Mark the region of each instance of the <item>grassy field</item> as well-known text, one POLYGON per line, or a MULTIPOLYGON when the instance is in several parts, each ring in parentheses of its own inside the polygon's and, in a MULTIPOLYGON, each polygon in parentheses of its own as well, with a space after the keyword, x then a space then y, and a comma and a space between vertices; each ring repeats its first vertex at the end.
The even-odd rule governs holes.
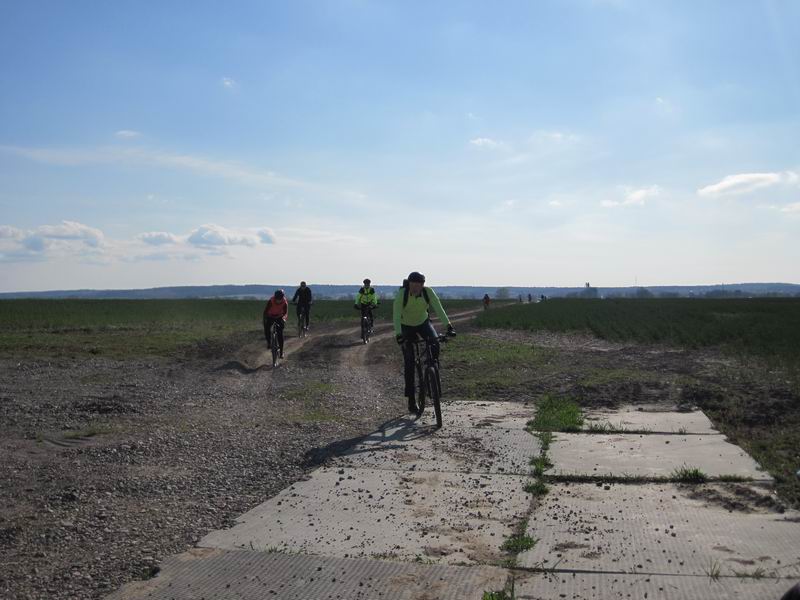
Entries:
MULTIPOLYGON (((190 299, 183 300, 0 300, 0 356, 73 356, 91 354, 120 358, 145 355, 170 356, 181 349, 198 343, 219 340, 239 332, 260 331, 264 302, 253 300, 217 300, 190 299)), ((312 309, 312 323, 349 320, 356 321, 357 315, 351 301, 316 301, 312 309)), ((475 300, 452 300, 444 303, 449 311, 478 306, 475 300)), ((390 318, 391 304, 385 303, 375 314, 378 321, 390 318)), ((294 307, 290 307, 290 316, 294 314, 294 307)))
POLYGON ((614 341, 633 341, 647 343, 665 343, 692 348, 705 347, 719 347, 738 353, 780 358, 793 363, 800 363, 800 299, 765 298, 761 299, 616 299, 602 300, 556 299, 536 304, 513 305, 502 309, 485 312, 478 317, 478 326, 529 330, 570 331, 587 331, 601 338, 614 341))

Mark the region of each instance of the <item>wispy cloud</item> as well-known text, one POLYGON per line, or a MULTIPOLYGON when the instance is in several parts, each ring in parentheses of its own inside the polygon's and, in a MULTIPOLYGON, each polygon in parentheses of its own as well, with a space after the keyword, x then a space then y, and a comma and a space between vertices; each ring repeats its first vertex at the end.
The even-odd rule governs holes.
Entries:
POLYGON ((220 81, 222 86, 228 89, 232 89, 238 86, 238 84, 233 78, 227 77, 222 77, 220 81))
POLYGON ((601 206, 608 208, 624 206, 641 206, 645 204, 648 199, 659 195, 663 190, 655 184, 650 186, 641 188, 622 187, 623 199, 619 200, 606 200, 601 202, 601 206))
POLYGON ((719 182, 697 189, 697 195, 705 197, 716 197, 730 195, 740 195, 749 193, 757 190, 782 184, 795 185, 800 181, 800 176, 791 170, 783 172, 745 173, 726 176, 719 182))
POLYGON ((179 237, 173 234, 166 232, 145 232, 136 237, 146 244, 156 246, 172 244, 176 244, 181 241, 179 237))
POLYGON ((122 129, 124 130, 119 130, 115 132, 115 136, 122 139, 130 139, 140 137, 141 133, 137 131, 122 129))
POLYGON ((256 236, 252 235, 239 233, 215 224, 207 224, 201 226, 190 232, 187 238, 187 242, 192 245, 202 247, 225 246, 255 246, 258 242, 256 236))
POLYGON ((500 147, 502 144, 501 142, 485 137, 477 137, 469 141, 469 144, 481 148, 492 149, 500 147))
POLYGON ((800 202, 796 202, 784 206, 779 209, 781 212, 785 213, 800 214, 800 202))

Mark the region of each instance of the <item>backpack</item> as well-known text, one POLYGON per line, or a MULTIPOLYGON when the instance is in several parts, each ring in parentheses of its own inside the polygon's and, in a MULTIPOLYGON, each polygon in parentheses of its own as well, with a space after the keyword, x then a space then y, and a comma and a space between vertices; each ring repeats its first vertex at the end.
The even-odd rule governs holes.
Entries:
MULTIPOLYGON (((404 280, 403 287, 404 291, 403 302, 403 308, 407 305, 410 289, 407 280, 404 280)), ((427 288, 423 285, 422 294, 426 303, 426 304, 430 305, 430 301, 427 288)))

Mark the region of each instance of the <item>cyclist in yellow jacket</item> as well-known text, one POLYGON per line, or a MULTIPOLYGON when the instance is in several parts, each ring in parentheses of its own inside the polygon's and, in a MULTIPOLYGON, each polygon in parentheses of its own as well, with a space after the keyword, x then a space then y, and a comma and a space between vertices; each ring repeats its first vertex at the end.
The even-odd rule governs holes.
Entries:
POLYGON ((418 272, 412 272, 396 294, 393 307, 393 321, 397 342, 403 347, 404 363, 405 389, 409 412, 417 412, 414 384, 414 353, 411 344, 419 336, 428 341, 431 347, 434 358, 438 358, 440 348, 438 335, 430 321, 429 311, 431 307, 446 328, 448 335, 455 335, 455 331, 434 290, 425 286, 425 276, 418 272))
POLYGON ((363 287, 360 288, 355 297, 355 309, 360 310, 362 315, 368 316, 370 329, 372 329, 374 322, 372 311, 377 307, 379 302, 377 293, 373 287, 371 287, 371 280, 367 278, 363 280, 363 287))

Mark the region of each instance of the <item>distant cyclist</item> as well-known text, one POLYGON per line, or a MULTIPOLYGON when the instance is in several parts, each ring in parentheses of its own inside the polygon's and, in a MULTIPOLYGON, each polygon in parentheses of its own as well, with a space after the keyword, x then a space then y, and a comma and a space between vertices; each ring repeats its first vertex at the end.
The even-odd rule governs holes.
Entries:
POLYGON ((355 303, 355 308, 361 311, 362 316, 367 315, 371 329, 374 324, 373 310, 377 307, 379 302, 377 294, 375 290, 371 285, 371 280, 367 278, 363 280, 363 285, 356 294, 355 303))
POLYGON ((270 329, 273 323, 277 324, 277 335, 281 359, 284 355, 284 328, 288 315, 288 304, 283 289, 275 290, 274 294, 267 302, 263 316, 264 331, 268 349, 271 350, 270 333, 270 329))
POLYGON ((306 330, 308 330, 310 321, 310 307, 313 302, 311 288, 307 287, 306 282, 301 280, 299 289, 297 288, 292 299, 292 304, 297 304, 297 314, 299 319, 302 310, 305 310, 304 326, 306 330))
POLYGON ((483 298, 483 306, 484 310, 488 310, 490 306, 491 300, 490 296, 486 293, 483 298))
POLYGON ((434 359, 439 357, 439 337, 430 320, 429 311, 432 308, 442 323, 447 329, 448 335, 455 335, 455 331, 434 290, 425 286, 425 276, 418 272, 412 272, 396 294, 393 307, 393 321, 397 342, 403 347, 404 363, 405 395, 408 400, 408 410, 414 414, 417 410, 414 385, 414 352, 411 345, 419 336, 430 343, 434 359))

